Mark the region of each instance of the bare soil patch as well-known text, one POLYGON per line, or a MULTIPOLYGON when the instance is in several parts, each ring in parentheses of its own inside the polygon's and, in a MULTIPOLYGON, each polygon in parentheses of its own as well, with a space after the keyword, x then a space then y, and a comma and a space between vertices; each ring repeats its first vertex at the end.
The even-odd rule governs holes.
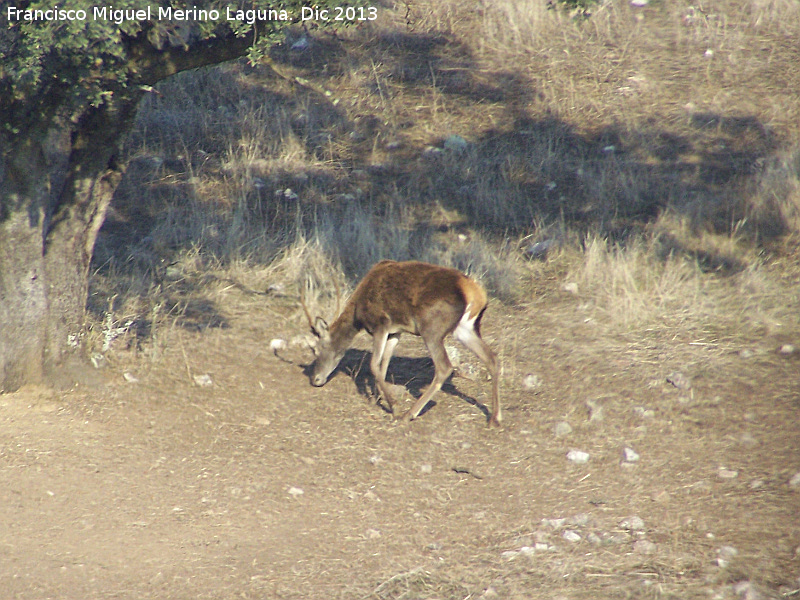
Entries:
MULTIPOLYGON (((791 597, 800 587, 800 490, 788 484, 800 467, 800 382, 798 354, 783 356, 776 349, 788 340, 769 338, 729 342, 676 338, 667 332, 649 331, 613 335, 583 315, 573 296, 553 294, 533 308, 510 311, 493 302, 484 322, 484 336, 502 354, 505 429, 489 431, 482 408, 490 388, 484 379, 455 379, 437 398, 438 403, 407 427, 396 424, 371 398, 366 337, 346 358, 343 369, 322 389, 311 388, 301 366, 311 358, 294 347, 279 361, 268 348, 269 338, 296 336, 300 328, 257 300, 249 300, 225 316, 226 327, 170 331, 158 356, 117 353, 111 365, 67 392, 30 388, 0 397, 0 576, 6 598, 38 598, 682 598, 791 597), (687 374, 693 386, 681 391, 665 381, 674 370, 687 374), (565 457, 574 448, 590 454, 587 464, 574 464, 565 457), (622 465, 626 446, 640 454, 637 463, 622 465), (587 400, 602 408, 602 419, 591 421, 587 400), (572 433, 556 438, 553 427, 565 420, 572 433), (209 374, 212 386, 195 386, 194 375, 209 374), (533 389, 522 384, 530 372, 542 382, 533 389), (125 382, 124 372, 135 375, 139 383, 125 382)), ((430 363, 417 340, 403 338, 392 373, 412 389, 431 376, 430 363)))

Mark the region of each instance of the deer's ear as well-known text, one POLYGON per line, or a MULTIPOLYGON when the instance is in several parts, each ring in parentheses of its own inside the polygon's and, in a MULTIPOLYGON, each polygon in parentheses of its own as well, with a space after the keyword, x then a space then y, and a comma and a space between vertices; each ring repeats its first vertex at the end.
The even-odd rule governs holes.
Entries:
POLYGON ((327 322, 321 317, 317 317, 315 321, 314 328, 315 331, 320 338, 323 338, 329 335, 329 328, 327 322))

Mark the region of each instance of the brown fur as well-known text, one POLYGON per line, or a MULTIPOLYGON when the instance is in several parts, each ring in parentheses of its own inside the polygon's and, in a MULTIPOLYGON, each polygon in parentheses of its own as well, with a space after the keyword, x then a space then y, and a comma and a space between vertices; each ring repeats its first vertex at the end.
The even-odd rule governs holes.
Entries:
POLYGON ((393 412, 394 399, 385 377, 393 351, 402 333, 411 333, 422 337, 432 357, 436 370, 435 379, 404 417, 407 421, 415 418, 452 372, 453 368, 444 348, 444 338, 452 333, 484 362, 492 377, 492 410, 489 421, 490 425, 499 425, 501 420, 499 397, 499 371, 496 356, 480 337, 480 322, 487 303, 486 293, 480 284, 454 269, 414 261, 398 262, 386 260, 376 264, 358 285, 341 313, 329 328, 321 317, 311 324, 313 332, 320 338, 318 357, 312 369, 312 385, 323 386, 360 330, 365 330, 374 338, 371 368, 380 394, 393 412))

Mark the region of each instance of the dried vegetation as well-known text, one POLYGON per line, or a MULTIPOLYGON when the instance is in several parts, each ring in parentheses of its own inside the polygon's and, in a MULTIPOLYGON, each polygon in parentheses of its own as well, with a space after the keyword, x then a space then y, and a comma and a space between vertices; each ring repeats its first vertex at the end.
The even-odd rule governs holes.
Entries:
MULTIPOLYGON (((498 331, 508 396, 526 394, 521 382, 534 359, 588 378, 535 397, 548 408, 512 411, 511 420, 536 416, 546 424, 561 420, 559 397, 587 397, 633 365, 679 364, 701 373, 713 367, 728 380, 720 394, 772 384, 780 402, 797 404, 796 377, 769 382, 741 370, 740 351, 797 340, 800 282, 800 4, 789 0, 722 1, 713 3, 653 2, 640 8, 615 0, 573 12, 535 0, 476 2, 423 0, 381 8, 381 20, 334 40, 312 32, 307 50, 292 50, 293 36, 272 55, 282 75, 268 67, 237 64, 182 75, 165 83, 144 103, 128 147, 130 166, 98 244, 91 307, 94 335, 128 322, 128 343, 155 357, 163 350, 161 333, 172 327, 223 327, 228 320, 262 309, 302 325, 296 298, 302 285, 314 309, 329 315, 335 303, 334 277, 345 290, 381 258, 420 259, 459 267, 480 279, 516 325, 498 331), (555 337, 536 349, 524 341, 526 320, 538 310, 538 327, 574 328, 572 344, 555 337), (233 285, 246 294, 226 294, 233 285)), ((733 518, 744 546, 762 534, 762 550, 734 559, 732 571, 708 575, 719 544, 698 534, 706 524, 685 521, 652 502, 648 513, 661 551, 654 556, 602 546, 595 552, 559 551, 497 563, 502 552, 528 546, 540 524, 475 539, 462 562, 448 546, 450 574, 419 569, 396 571, 366 597, 379 599, 528 597, 531 589, 547 589, 546 598, 682 598, 716 592, 718 598, 797 596, 797 556, 789 564, 794 533, 760 532, 761 525, 733 518)), ((664 456, 683 444, 715 445, 734 432, 709 433, 719 408, 710 392, 689 416, 692 398, 670 397, 651 430, 663 434, 648 456, 664 456)), ((713 485, 678 473, 684 487, 672 494, 691 512, 722 516, 727 508, 713 485)), ((663 462, 643 469, 653 485, 641 487, 612 460, 594 472, 594 481, 608 474, 633 495, 658 493, 658 468, 695 474, 697 465, 663 462)), ((610 415, 642 433, 624 398, 661 398, 638 373, 630 389, 615 388, 610 415)), ((599 435, 584 428, 571 438, 608 457, 630 441, 609 426, 599 435)), ((601 516, 579 535, 618 530, 601 516)), ((525 460, 506 447, 493 448, 511 463, 525 460)), ((549 532, 548 544, 570 548, 570 543, 549 532)), ((580 484, 577 491, 599 494, 598 487, 580 484)), ((556 460, 554 452, 540 448, 543 461, 556 460)), ((769 474, 770 483, 787 478, 783 472, 769 474)), ((573 506, 565 499, 557 509, 563 514, 573 506)), ((765 350, 752 360, 774 361, 765 350)))

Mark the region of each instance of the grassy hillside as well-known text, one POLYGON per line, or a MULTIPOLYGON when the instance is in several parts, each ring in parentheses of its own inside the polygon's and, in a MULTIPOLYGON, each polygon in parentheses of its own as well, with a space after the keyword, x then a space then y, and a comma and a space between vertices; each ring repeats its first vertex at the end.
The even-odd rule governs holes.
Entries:
POLYGON ((224 309, 216 306, 210 290, 232 285, 270 295, 290 308, 301 283, 330 310, 334 277, 350 286, 377 260, 416 258, 456 266, 480 278, 495 297, 512 306, 528 306, 564 288, 577 293, 592 317, 614 329, 664 323, 689 329, 773 332, 795 321, 800 300, 800 93, 800 5, 789 0, 697 4, 654 2, 639 8, 617 1, 594 5, 586 13, 535 1, 459 2, 431 0, 382 6, 380 20, 336 38, 295 32, 272 54, 272 65, 235 64, 181 75, 163 85, 144 102, 128 146, 130 167, 98 244, 91 306, 100 340, 130 332, 142 342, 167 314, 199 327, 222 323, 224 309))

